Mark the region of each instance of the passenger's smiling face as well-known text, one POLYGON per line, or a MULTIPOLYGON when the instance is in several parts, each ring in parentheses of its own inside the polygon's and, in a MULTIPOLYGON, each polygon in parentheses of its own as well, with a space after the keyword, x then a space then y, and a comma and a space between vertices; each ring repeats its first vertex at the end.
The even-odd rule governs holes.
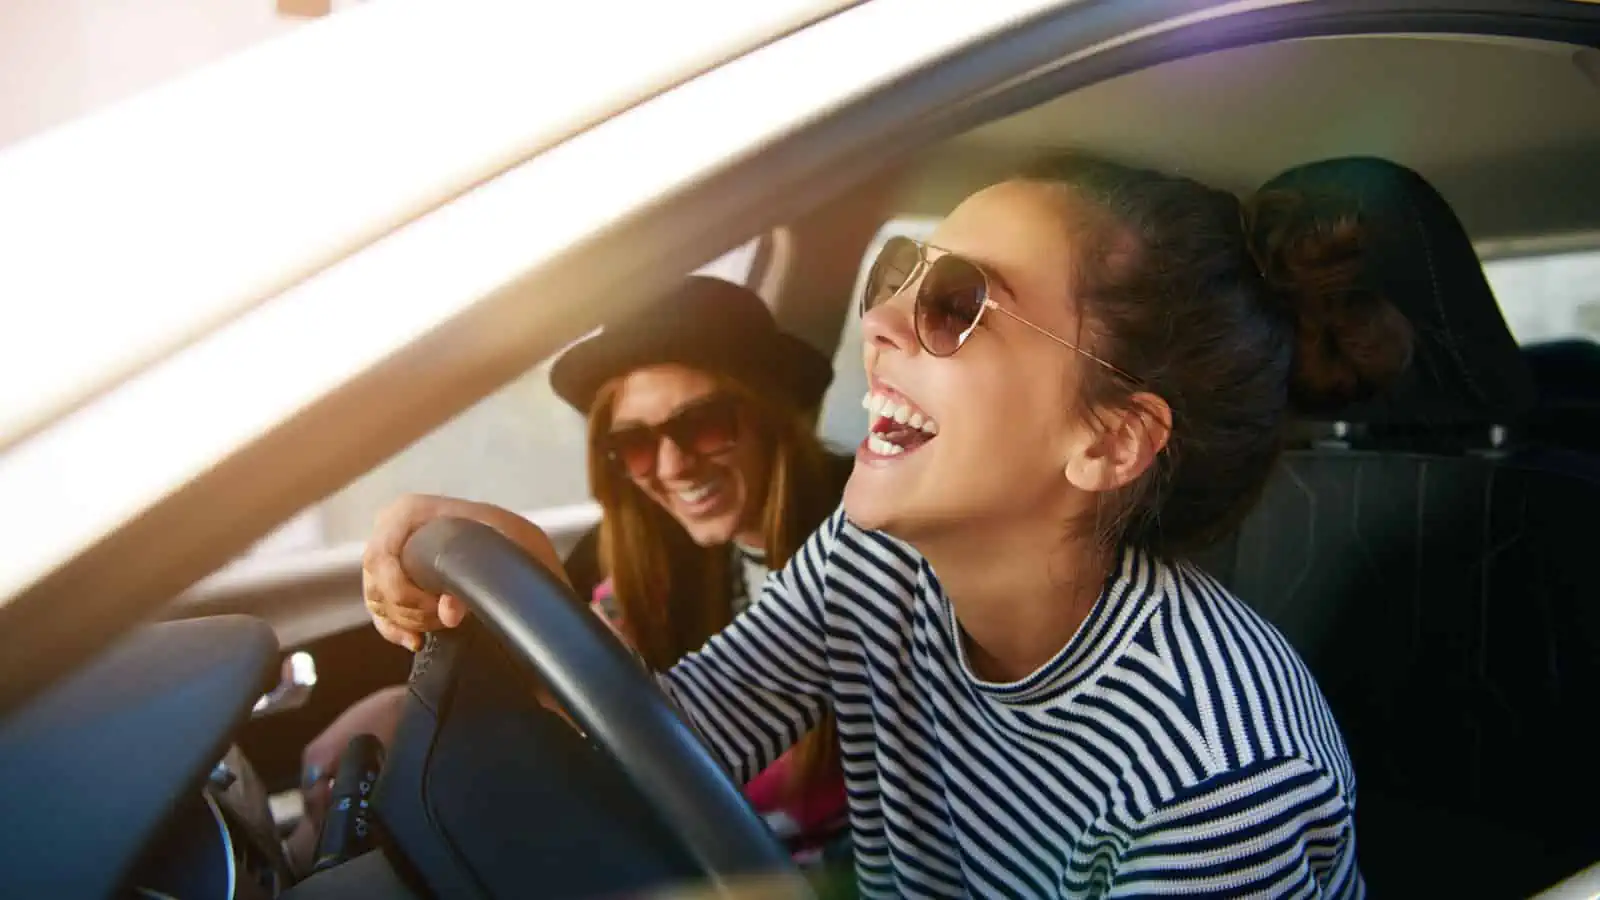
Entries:
POLYGON ((677 364, 645 367, 621 377, 613 402, 610 432, 615 449, 613 455, 639 489, 666 510, 684 527, 694 541, 703 546, 721 545, 737 539, 750 543, 759 543, 761 517, 771 465, 771 453, 746 408, 709 373, 677 364))

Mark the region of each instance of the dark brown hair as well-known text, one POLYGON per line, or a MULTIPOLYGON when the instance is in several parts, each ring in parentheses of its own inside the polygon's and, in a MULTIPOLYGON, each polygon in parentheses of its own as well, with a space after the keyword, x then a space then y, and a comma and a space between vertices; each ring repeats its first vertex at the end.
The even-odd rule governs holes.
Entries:
MULTIPOLYGON (((599 545, 601 569, 608 576, 631 642, 654 671, 665 671, 729 624, 733 616, 731 590, 735 576, 727 547, 700 548, 670 514, 642 492, 606 455, 604 438, 609 431, 621 379, 612 379, 599 390, 589 416, 589 473, 592 493, 602 508, 599 545)), ((780 569, 836 508, 841 491, 837 464, 817 437, 811 417, 724 375, 718 375, 719 388, 740 400, 742 428, 752 428, 771 451, 761 526, 769 568, 780 569)), ((838 765, 837 732, 830 714, 795 746, 793 791, 831 775, 838 765)))
POLYGON ((1057 192, 1079 247, 1073 263, 1073 291, 1089 347, 1136 379, 1132 383, 1096 366, 1084 366, 1082 409, 1128 408, 1142 391, 1161 397, 1172 410, 1172 430, 1165 448, 1139 480, 1104 500, 1094 526, 1107 542, 1126 542, 1167 556, 1192 551, 1226 534, 1254 504, 1281 449, 1283 429, 1292 412, 1325 413, 1370 396, 1403 371, 1410 361, 1411 331, 1408 320, 1363 282, 1364 230, 1349 206, 1330 215, 1327 199, 1266 193, 1245 201, 1197 182, 1079 155, 1046 159, 1024 169, 1019 178, 1057 192))

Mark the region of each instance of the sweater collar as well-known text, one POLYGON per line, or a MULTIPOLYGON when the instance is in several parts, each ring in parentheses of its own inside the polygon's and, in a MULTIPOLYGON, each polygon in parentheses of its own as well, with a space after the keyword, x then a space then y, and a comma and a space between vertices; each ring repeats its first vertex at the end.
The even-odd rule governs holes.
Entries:
POLYGON ((1006 704, 1036 704, 1059 699, 1077 687, 1090 682, 1106 664, 1116 659, 1151 611, 1171 590, 1171 576, 1166 566, 1147 553, 1130 547, 1121 548, 1100 596, 1073 636, 1054 656, 1029 675, 1015 682, 994 682, 982 680, 973 673, 963 639, 947 598, 939 591, 949 628, 947 635, 958 657, 961 671, 976 690, 1006 704))

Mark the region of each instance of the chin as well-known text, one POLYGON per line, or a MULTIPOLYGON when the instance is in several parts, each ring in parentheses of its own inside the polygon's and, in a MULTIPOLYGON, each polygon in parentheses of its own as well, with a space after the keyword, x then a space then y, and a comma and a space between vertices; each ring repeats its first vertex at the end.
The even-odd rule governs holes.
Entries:
POLYGON ((966 527, 969 520, 965 514, 950 506, 948 497, 917 492, 903 484, 897 485, 871 478, 859 479, 853 476, 846 488, 843 505, 847 518, 857 527, 885 534, 921 551, 929 542, 943 539, 954 529, 966 527))
POLYGON ((903 505, 888 491, 881 490, 879 485, 866 483, 872 479, 855 474, 848 482, 843 497, 843 504, 846 515, 853 524, 860 528, 893 534, 900 509, 903 505))
POLYGON ((698 521, 693 523, 682 523, 690 537, 696 544, 702 547, 712 547, 724 545, 730 543, 737 530, 737 522, 715 521, 698 521))

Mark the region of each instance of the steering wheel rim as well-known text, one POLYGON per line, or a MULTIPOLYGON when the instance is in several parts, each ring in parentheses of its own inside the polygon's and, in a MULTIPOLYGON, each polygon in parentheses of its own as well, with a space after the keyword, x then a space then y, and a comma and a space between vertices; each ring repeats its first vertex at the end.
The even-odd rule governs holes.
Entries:
POLYGON ((444 518, 427 523, 408 540, 401 554, 402 567, 417 586, 433 594, 449 593, 463 600, 491 635, 550 690, 587 735, 617 762, 639 793, 682 838, 685 847, 717 886, 727 889, 752 876, 762 876, 762 892, 787 887, 794 897, 814 896, 789 855, 690 726, 680 718, 650 676, 597 618, 587 612, 563 582, 511 541, 487 525, 469 520, 444 518))

